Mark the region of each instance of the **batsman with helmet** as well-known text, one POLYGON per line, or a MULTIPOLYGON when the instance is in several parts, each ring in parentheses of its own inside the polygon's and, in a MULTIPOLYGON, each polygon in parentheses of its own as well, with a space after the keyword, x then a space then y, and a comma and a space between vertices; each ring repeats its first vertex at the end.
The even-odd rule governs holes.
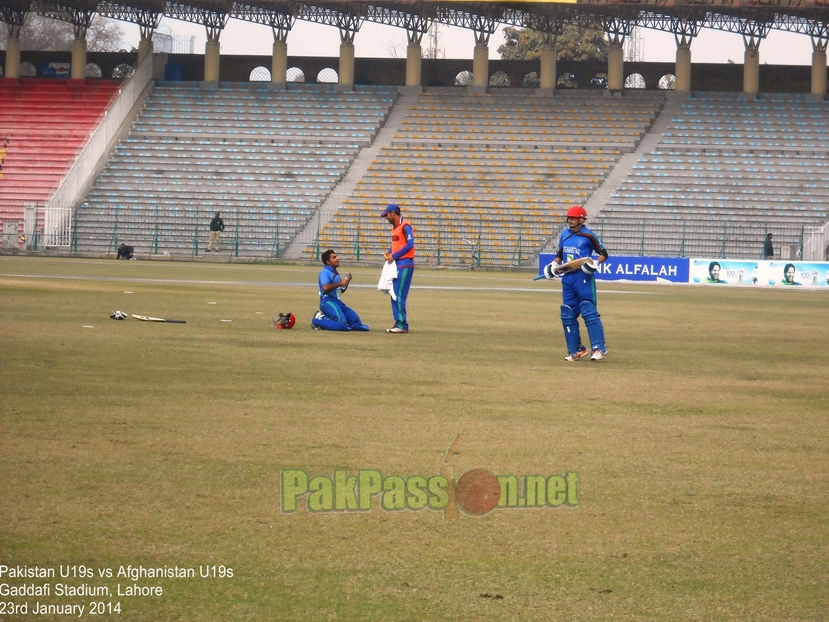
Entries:
POLYGON ((568 353, 565 360, 569 362, 577 361, 589 355, 592 361, 599 361, 607 355, 603 326, 597 307, 595 276, 598 266, 608 258, 608 254, 597 235, 585 226, 588 212, 581 206, 572 206, 566 214, 567 227, 561 232, 555 258, 552 263, 544 267, 544 276, 549 279, 561 278, 563 301, 561 308, 561 317, 568 353), (582 344, 578 320, 580 314, 583 318, 590 342, 589 350, 582 344), (587 259, 579 269, 562 272, 562 265, 580 259, 587 259), (590 259, 594 253, 598 255, 597 261, 590 259))

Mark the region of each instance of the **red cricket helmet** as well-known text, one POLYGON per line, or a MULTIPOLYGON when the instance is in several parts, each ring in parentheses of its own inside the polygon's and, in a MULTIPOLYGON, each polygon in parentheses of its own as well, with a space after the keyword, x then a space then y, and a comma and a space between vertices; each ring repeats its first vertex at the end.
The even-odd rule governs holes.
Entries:
POLYGON ((587 211, 581 206, 575 205, 570 207, 566 214, 567 218, 573 217, 580 218, 587 218, 587 211))
POLYGON ((278 329, 291 329, 295 325, 296 319, 295 315, 291 313, 285 314, 280 313, 279 318, 274 320, 275 327, 278 329))

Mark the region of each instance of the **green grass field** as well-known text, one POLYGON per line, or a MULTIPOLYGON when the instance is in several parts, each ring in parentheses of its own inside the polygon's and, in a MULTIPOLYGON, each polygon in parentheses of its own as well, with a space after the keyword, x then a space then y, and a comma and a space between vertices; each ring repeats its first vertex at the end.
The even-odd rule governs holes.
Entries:
POLYGON ((388 299, 374 289, 380 269, 349 268, 356 279, 344 298, 373 329, 370 333, 331 333, 309 329, 317 301, 314 267, 0 257, 0 521, 0 585, 50 585, 50 596, 0 596, 0 619, 28 619, 36 604, 62 606, 119 603, 121 620, 826 620, 829 603, 829 296, 823 292, 768 289, 599 284, 599 302, 611 354, 601 363, 565 363, 557 284, 532 282, 530 273, 481 273, 417 270, 409 302, 412 333, 402 336, 384 334, 391 321, 388 299), (450 463, 457 475, 477 467, 501 476, 578 474, 577 506, 505 509, 449 520, 441 510, 383 511, 376 495, 369 511, 309 512, 303 496, 295 513, 281 512, 281 471, 302 470, 310 477, 371 470, 404 478, 437 476, 448 446, 462 430, 467 441, 450 463), (118 578, 118 569, 126 566, 193 568, 193 578, 118 578), (185 320, 185 325, 110 320, 113 310, 185 320), (290 310, 300 319, 291 332, 271 329, 271 316, 290 310), (9 576, 16 569, 55 569, 54 579, 9 576), (119 587, 161 587, 162 595, 118 595, 119 587), (57 584, 81 587, 79 596, 55 595, 57 584))

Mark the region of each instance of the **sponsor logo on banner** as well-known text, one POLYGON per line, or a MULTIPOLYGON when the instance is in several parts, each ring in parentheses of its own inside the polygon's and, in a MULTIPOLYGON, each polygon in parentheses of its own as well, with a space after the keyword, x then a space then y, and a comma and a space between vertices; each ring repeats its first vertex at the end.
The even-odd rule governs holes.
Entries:
POLYGON ((62 62, 45 62, 41 64, 41 73, 42 77, 63 78, 69 78, 71 64, 62 62))
MULTIPOLYGON (((677 258, 610 256, 599 268, 595 278, 600 280, 621 281, 690 283, 704 285, 730 285, 792 287, 829 287, 829 262, 773 260, 735 260, 712 258, 677 258)), ((539 275, 543 274, 543 268, 554 260, 554 253, 540 253, 539 258, 539 275)))
MULTIPOLYGON (((688 283, 689 279, 689 260, 685 258, 610 256, 607 261, 601 263, 595 277, 600 280, 662 282, 688 283)), ((543 267, 552 262, 555 257, 554 253, 541 253, 539 257, 539 274, 542 274, 543 267)))

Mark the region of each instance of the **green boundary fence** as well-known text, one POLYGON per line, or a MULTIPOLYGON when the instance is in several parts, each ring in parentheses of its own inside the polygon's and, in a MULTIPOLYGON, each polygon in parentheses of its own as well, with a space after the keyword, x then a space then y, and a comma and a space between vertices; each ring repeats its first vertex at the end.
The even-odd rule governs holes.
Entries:
MULTIPOLYGON (((767 232, 773 234, 776 258, 825 260, 825 229, 815 244, 820 225, 795 222, 785 219, 752 222, 724 219, 623 217, 605 213, 587 223, 600 236, 612 255, 681 257, 698 256, 738 259, 759 259, 767 232)), ((103 215, 83 214, 73 219, 71 210, 46 214, 43 207, 26 217, 32 232, 22 236, 22 218, 17 244, 3 247, 38 252, 58 249, 101 254, 114 253, 121 242, 133 246, 139 256, 169 255, 201 257, 209 239, 209 223, 216 210, 215 206, 114 206, 103 215), (52 234, 44 228, 52 222, 52 234)), ((376 261, 389 246, 388 224, 360 213, 352 223, 340 223, 323 231, 320 211, 274 210, 269 212, 253 209, 222 211, 226 227, 220 241, 220 253, 230 258, 306 260, 316 261, 321 251, 331 245, 347 261, 376 261), (288 257, 284 255, 299 232, 306 232, 300 252, 288 257)), ((419 265, 438 267, 527 267, 535 265, 539 251, 548 250, 565 224, 556 219, 540 223, 520 215, 514 220, 483 214, 433 214, 430 220, 412 213, 419 265)))
POLYGON ((773 233, 775 256, 794 259, 803 258, 804 244, 808 238, 810 229, 817 229, 797 222, 777 221, 739 221, 728 219, 701 220, 688 218, 661 219, 622 217, 605 215, 588 224, 600 237, 611 252, 616 255, 678 257, 711 257, 737 259, 761 259, 766 233, 773 233))

